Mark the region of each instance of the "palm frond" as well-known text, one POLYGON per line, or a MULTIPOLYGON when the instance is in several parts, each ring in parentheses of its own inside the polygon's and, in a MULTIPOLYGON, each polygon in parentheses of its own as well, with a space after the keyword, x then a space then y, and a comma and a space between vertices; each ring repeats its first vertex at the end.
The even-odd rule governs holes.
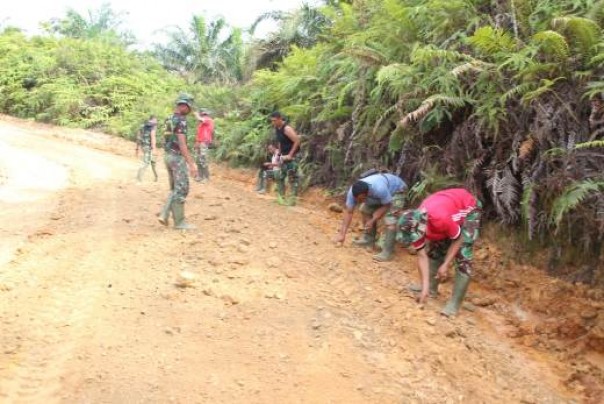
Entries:
POLYGON ((403 127, 406 127, 413 122, 417 122, 423 118, 437 105, 441 105, 456 108, 461 108, 471 103, 468 99, 460 97, 456 97, 440 94, 436 94, 424 100, 420 106, 415 110, 407 114, 400 122, 403 127))
POLYGON ((597 140, 593 141, 580 143, 575 144, 575 149, 581 150, 579 149, 599 148, 604 148, 604 140, 597 140))

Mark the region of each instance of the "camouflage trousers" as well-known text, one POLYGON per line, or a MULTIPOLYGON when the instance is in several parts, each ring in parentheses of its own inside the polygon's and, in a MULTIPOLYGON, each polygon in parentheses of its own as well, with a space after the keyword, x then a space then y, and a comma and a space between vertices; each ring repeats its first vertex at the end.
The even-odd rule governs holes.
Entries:
POLYGON ((263 169, 259 171, 259 176, 266 179, 277 179, 280 174, 280 173, 279 169, 263 169))
POLYGON ((195 160, 198 170, 198 174, 201 179, 209 179, 209 164, 208 162, 209 158, 208 153, 209 155, 209 150, 208 146, 204 143, 203 143, 195 147, 195 160))
POLYGON ((189 178, 187 166, 185 159, 182 155, 166 152, 164 159, 168 173, 171 193, 173 200, 182 203, 184 203, 189 191, 189 178))
POLYGON ((152 153, 152 151, 151 147, 147 146, 143 146, 142 151, 143 151, 142 155, 141 168, 145 168, 149 166, 150 165, 155 165, 156 161, 155 157, 152 153))
POLYGON ((274 174, 273 174, 277 182, 279 195, 284 196, 285 192, 285 184, 287 178, 291 184, 292 188, 292 194, 296 197, 298 190, 299 184, 298 162, 294 160, 292 161, 284 162, 279 168, 273 170, 274 174))
MULTIPOLYGON (((392 203, 390 208, 384 217, 384 224, 387 226, 392 226, 396 224, 398 217, 403 210, 406 202, 404 192, 398 192, 393 195, 392 203)), ((379 200, 369 197, 368 197, 364 203, 359 208, 361 213, 366 216, 372 216, 376 210, 383 206, 379 200)))
POLYGON ((142 182, 143 175, 149 165, 151 166, 156 182, 157 180, 156 161, 155 157, 152 152, 151 146, 142 146, 142 156, 141 165, 138 171, 137 175, 137 179, 142 182))
MULTIPOLYGON (((454 263, 457 270, 471 277, 473 270, 472 262, 473 260, 473 247, 475 242, 478 238, 482 211, 480 203, 477 208, 470 212, 467 216, 461 228, 461 232, 462 244, 455 258, 454 263)), ((436 262, 435 266, 440 267, 444 261, 447 252, 453 241, 448 239, 437 241, 428 241, 427 246, 427 252, 429 259, 436 262)))

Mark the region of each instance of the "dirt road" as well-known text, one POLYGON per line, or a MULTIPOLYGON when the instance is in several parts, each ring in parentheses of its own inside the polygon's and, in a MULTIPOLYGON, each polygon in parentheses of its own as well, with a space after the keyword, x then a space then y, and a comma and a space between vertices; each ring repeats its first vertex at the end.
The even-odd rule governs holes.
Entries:
POLYGON ((439 317, 438 310, 448 294, 420 310, 403 288, 417 276, 412 258, 400 250, 396 263, 374 264, 369 253, 349 247, 337 249, 329 242, 338 216, 308 205, 286 208, 277 205, 271 197, 257 197, 249 185, 229 178, 219 167, 209 185, 194 184, 186 207, 189 218, 199 230, 183 233, 159 226, 155 217, 167 193, 166 176, 162 166, 159 182, 134 183, 137 164, 131 144, 107 137, 4 120, 0 122, 0 402, 5 403, 537 403, 580 403, 585 397, 562 384, 570 365, 556 361, 555 357, 521 348, 495 330, 499 317, 484 310, 465 311, 455 321, 439 317), (187 287, 177 287, 183 272, 193 275, 187 287))

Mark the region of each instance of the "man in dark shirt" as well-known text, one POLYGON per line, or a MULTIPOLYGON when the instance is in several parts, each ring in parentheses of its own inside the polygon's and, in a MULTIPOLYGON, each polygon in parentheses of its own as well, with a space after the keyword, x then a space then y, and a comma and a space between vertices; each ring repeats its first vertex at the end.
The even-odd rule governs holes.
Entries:
POLYGON ((271 122, 275 130, 275 134, 282 157, 282 164, 280 174, 277 179, 279 196, 285 198, 285 179, 289 178, 292 185, 292 199, 291 204, 295 204, 299 184, 298 167, 298 163, 296 157, 299 150, 301 141, 299 136, 293 128, 285 120, 283 116, 280 112, 276 111, 271 114, 271 122))

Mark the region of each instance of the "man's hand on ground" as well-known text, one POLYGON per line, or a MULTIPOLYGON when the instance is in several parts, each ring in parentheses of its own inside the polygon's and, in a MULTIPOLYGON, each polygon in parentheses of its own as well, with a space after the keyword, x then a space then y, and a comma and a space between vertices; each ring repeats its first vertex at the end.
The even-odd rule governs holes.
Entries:
POLYGON ((337 244, 342 245, 344 243, 345 239, 345 235, 339 234, 338 234, 333 238, 333 242, 337 244))
POLYGON ((438 270, 436 275, 435 278, 441 281, 441 282, 446 280, 448 277, 448 269, 446 265, 441 265, 438 270))
POLYGON ((424 291, 422 289, 422 292, 416 297, 417 303, 422 305, 426 303, 429 297, 429 292, 428 290, 424 291))

